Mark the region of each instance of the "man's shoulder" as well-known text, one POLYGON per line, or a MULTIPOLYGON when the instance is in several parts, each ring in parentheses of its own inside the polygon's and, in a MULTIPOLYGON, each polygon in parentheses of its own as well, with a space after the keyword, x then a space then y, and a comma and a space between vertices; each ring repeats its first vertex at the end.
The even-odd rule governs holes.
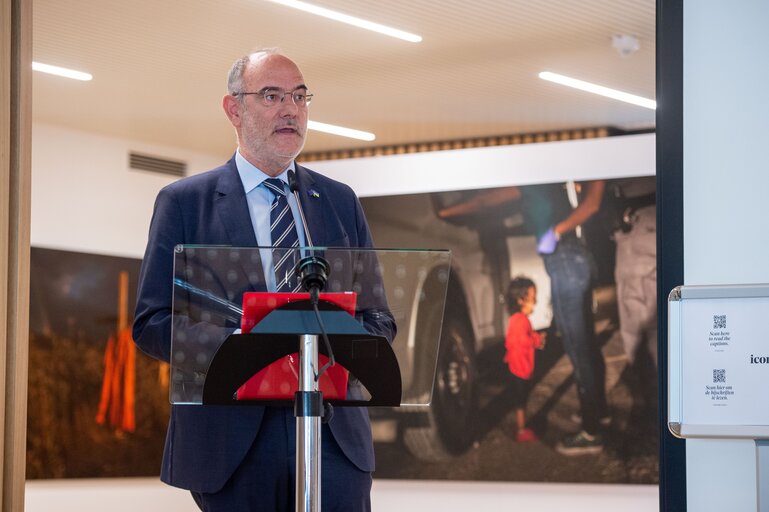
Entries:
POLYGON ((309 182, 313 186, 327 190, 332 190, 336 193, 342 193, 354 195, 354 192, 350 186, 342 182, 336 180, 312 170, 302 165, 298 165, 297 170, 300 172, 304 172, 310 178, 309 182))
POLYGON ((180 179, 164 187, 163 190, 165 191, 181 193, 187 192, 208 190, 216 187, 222 178, 231 172, 229 162, 215 168, 201 173, 188 176, 180 179))

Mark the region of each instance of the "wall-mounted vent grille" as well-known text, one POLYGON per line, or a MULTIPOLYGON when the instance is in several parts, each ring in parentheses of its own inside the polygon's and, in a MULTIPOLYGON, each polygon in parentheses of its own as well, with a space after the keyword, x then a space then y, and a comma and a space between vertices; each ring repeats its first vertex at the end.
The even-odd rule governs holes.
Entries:
POLYGON ((133 152, 129 152, 129 167, 132 169, 149 171, 159 173, 176 176, 186 176, 187 163, 182 161, 177 161, 133 152))

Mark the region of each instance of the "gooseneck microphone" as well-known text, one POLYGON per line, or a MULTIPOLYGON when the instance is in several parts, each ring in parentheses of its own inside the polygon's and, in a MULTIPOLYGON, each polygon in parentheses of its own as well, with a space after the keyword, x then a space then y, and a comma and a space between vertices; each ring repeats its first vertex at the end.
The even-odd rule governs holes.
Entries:
POLYGON ((326 285, 330 271, 330 265, 326 259, 315 254, 313 243, 300 198, 295 172, 290 168, 287 173, 289 188, 294 195, 298 208, 308 246, 311 254, 301 259, 295 267, 295 271, 302 284, 302 288, 310 293, 310 300, 320 327, 321 333, 328 355, 329 360, 318 372, 315 378, 316 382, 327 369, 335 364, 335 358, 318 309, 319 295, 326 285))
POLYGON ((314 245, 303 210, 298 191, 298 186, 295 173, 292 169, 289 169, 287 173, 289 188, 292 193, 293 193, 298 206, 300 217, 302 222, 307 244, 311 249, 314 245))
POLYGON ((289 188, 294 195, 298 208, 306 239, 306 244, 309 248, 311 254, 301 259, 295 268, 297 276, 299 277, 304 289, 312 294, 314 288, 317 294, 324 289, 330 270, 330 266, 327 260, 322 257, 315 254, 314 245, 301 202, 295 172, 289 168, 287 173, 289 188))

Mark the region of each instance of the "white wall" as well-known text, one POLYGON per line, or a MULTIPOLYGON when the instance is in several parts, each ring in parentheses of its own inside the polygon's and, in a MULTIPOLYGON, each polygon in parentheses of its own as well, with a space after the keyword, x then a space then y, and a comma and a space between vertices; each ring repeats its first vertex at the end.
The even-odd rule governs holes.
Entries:
MULTIPOLYGON (((206 155, 37 124, 33 126, 32 195, 32 246, 129 257, 142 257, 154 199, 158 190, 173 179, 127 169, 127 152, 131 150, 188 161, 193 174, 217 166, 231 155, 206 155)), ((490 148, 317 163, 313 168, 349 183, 361 195, 485 187, 571 179, 654 174, 654 135, 640 136, 490 148)), ((402 481, 376 480, 372 497, 374 511, 416 512, 433 509, 445 512, 476 510, 523 510, 584 512, 644 512, 658 510, 658 486, 588 485, 402 481)), ((103 511, 108 501, 110 511, 192 511, 196 509, 188 493, 161 485, 156 479, 108 479, 100 480, 32 481, 27 484, 27 512, 103 511)))
POLYGON ((103 254, 142 258, 146 243, 149 223, 156 194, 165 185, 172 182, 174 178, 148 172, 132 170, 128 168, 128 154, 131 150, 151 155, 187 161, 189 170, 195 173, 220 165, 229 155, 221 157, 65 129, 47 125, 34 124, 32 135, 32 195, 31 246, 103 254))
MULTIPOLYGON (((688 0, 684 5, 684 285, 769 283, 769 233, 767 229, 769 184, 769 105, 767 99, 769 36, 766 25, 769 20, 769 3, 762 0, 743 0, 736 2, 688 0)), ((756 480, 756 449, 753 441, 725 440, 686 440, 688 510, 697 511, 757 511, 756 480)))

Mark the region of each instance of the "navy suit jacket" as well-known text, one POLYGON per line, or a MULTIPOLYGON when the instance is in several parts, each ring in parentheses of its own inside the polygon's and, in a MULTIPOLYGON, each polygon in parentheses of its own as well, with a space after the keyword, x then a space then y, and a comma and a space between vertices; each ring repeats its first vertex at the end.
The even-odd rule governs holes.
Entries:
MULTIPOLYGON (((236 247, 252 247, 257 245, 248 210, 245 193, 233 158, 224 165, 202 174, 185 178, 163 188, 157 196, 141 272, 133 334, 136 344, 147 354, 166 362, 170 359, 173 259, 174 247, 179 244, 224 245, 236 247)), ((160 479, 168 484, 198 492, 215 492, 222 488, 241 462, 254 441, 264 412, 262 406, 214 406, 172 405, 160 479)), ((373 247, 373 242, 360 203, 350 187, 297 165, 296 175, 300 198, 313 241, 317 246, 336 247, 373 247)), ((332 434, 346 456, 362 471, 374 471, 374 456, 368 411, 364 408, 338 407, 329 423, 332 434)), ((362 319, 371 334, 381 335, 392 341, 395 331, 395 324, 388 318, 362 319)))

